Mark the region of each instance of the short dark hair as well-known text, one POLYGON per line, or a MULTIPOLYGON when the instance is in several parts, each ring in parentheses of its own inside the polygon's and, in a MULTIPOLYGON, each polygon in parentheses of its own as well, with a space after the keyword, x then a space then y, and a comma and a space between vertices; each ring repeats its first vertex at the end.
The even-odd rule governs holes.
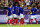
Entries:
POLYGON ((10 2, 9 5, 9 7, 13 4, 10 2))
POLYGON ((11 6, 9 3, 9 8, 11 6))

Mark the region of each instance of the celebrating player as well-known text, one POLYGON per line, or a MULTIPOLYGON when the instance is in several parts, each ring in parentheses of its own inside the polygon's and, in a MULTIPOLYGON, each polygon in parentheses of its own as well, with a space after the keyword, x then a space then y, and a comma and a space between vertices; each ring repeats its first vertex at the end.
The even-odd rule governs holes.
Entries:
POLYGON ((37 8, 36 9, 34 5, 30 12, 32 12, 31 17, 31 25, 34 17, 36 22, 38 25, 37 17, 36 19, 37 8))
POLYGON ((16 7, 15 5, 12 10, 13 16, 14 20, 13 18, 14 24, 12 25, 16 25, 17 22, 18 25, 18 21, 16 13, 17 5, 16 3, 16 7))
POLYGON ((24 20, 23 11, 22 5, 20 5, 19 12, 19 19, 22 19, 20 21, 21 25, 24 24, 24 20))
POLYGON ((9 9, 8 7, 7 14, 8 18, 7 25, 8 25, 10 19, 10 25, 12 25, 12 14, 11 16, 12 12, 12 7, 11 9, 12 5, 13 4, 9 4, 9 9))

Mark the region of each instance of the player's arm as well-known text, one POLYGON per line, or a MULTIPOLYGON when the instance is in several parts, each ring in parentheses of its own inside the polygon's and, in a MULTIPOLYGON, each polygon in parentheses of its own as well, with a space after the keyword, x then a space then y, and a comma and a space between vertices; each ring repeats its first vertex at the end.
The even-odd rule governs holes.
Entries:
POLYGON ((7 15, 8 17, 8 12, 9 12, 7 9, 7 15))
POLYGON ((32 10, 31 9, 30 14, 32 14, 32 10))
POLYGON ((27 15, 30 14, 32 14, 31 9, 30 12, 27 13, 27 15))

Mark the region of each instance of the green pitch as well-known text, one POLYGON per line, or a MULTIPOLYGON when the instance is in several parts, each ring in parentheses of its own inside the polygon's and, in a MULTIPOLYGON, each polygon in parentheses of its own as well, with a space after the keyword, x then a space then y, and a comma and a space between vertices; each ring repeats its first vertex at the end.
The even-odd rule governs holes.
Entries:
POLYGON ((34 24, 30 25, 32 24, 22 25, 10 25, 12 26, 4 24, 0 24, 0 27, 40 27, 40 24, 36 25, 38 24, 34 24))

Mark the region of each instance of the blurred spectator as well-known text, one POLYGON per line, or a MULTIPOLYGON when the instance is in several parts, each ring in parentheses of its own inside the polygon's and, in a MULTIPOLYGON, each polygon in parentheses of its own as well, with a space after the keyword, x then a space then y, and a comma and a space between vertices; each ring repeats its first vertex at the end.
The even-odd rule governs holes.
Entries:
POLYGON ((18 4, 16 2, 15 6, 18 7, 18 4))
POLYGON ((28 9, 32 9, 31 4, 28 8, 28 9))
POLYGON ((30 5, 34 4, 32 3, 34 2, 30 1, 30 5))
POLYGON ((39 4, 39 8, 40 10, 40 6, 39 4))
POLYGON ((27 6, 31 5, 30 4, 29 0, 27 0, 25 1, 27 6), (26 1, 27 1, 27 2, 26 3, 26 1))
POLYGON ((5 1, 4 7, 8 7, 7 1, 5 1))
POLYGON ((15 0, 12 0, 13 4, 15 4, 15 0))
MULTIPOLYGON (((15 6, 15 5, 20 6, 20 5, 25 9, 31 9, 35 4, 38 10, 39 8, 40 10, 40 0, 1 0, 0 7, 4 8, 4 7, 8 7, 9 4, 11 4, 15 6), (30 5, 31 5, 31 6, 30 7, 30 5)), ((6 9, 7 8, 5 8, 5 9, 6 9)))
POLYGON ((19 1, 20 0, 15 0, 15 3, 18 3, 19 1))
POLYGON ((36 10, 37 8, 37 6, 35 5, 36 10))
POLYGON ((21 1, 19 1, 19 4, 21 4, 21 1))
POLYGON ((38 3, 37 9, 39 9, 39 5, 38 3))
POLYGON ((39 8, 40 10, 40 5, 39 8))
POLYGON ((25 3, 29 1, 30 0, 24 0, 25 2, 25 3))
POLYGON ((24 0, 20 0, 23 2, 24 2, 24 0))
POLYGON ((4 2, 5 1, 1 0, 1 9, 4 9, 4 2))
POLYGON ((22 5, 23 8, 24 5, 22 1, 21 0, 19 5, 22 5))
POLYGON ((0 10, 1 8, 1 2, 0 4, 0 10))
POLYGON ((33 2, 35 0, 29 0, 33 2))
POLYGON ((5 6, 4 5, 3 0, 1 0, 1 7, 5 6))
POLYGON ((10 1, 9 4, 12 4, 12 1, 10 1))
POLYGON ((36 1, 35 3, 37 7, 38 3, 38 2, 36 1))
POLYGON ((28 8, 27 5, 23 8, 26 9, 28 8))
POLYGON ((39 4, 40 6, 40 1, 39 4))
POLYGON ((34 6, 36 4, 34 3, 31 5, 34 6))

